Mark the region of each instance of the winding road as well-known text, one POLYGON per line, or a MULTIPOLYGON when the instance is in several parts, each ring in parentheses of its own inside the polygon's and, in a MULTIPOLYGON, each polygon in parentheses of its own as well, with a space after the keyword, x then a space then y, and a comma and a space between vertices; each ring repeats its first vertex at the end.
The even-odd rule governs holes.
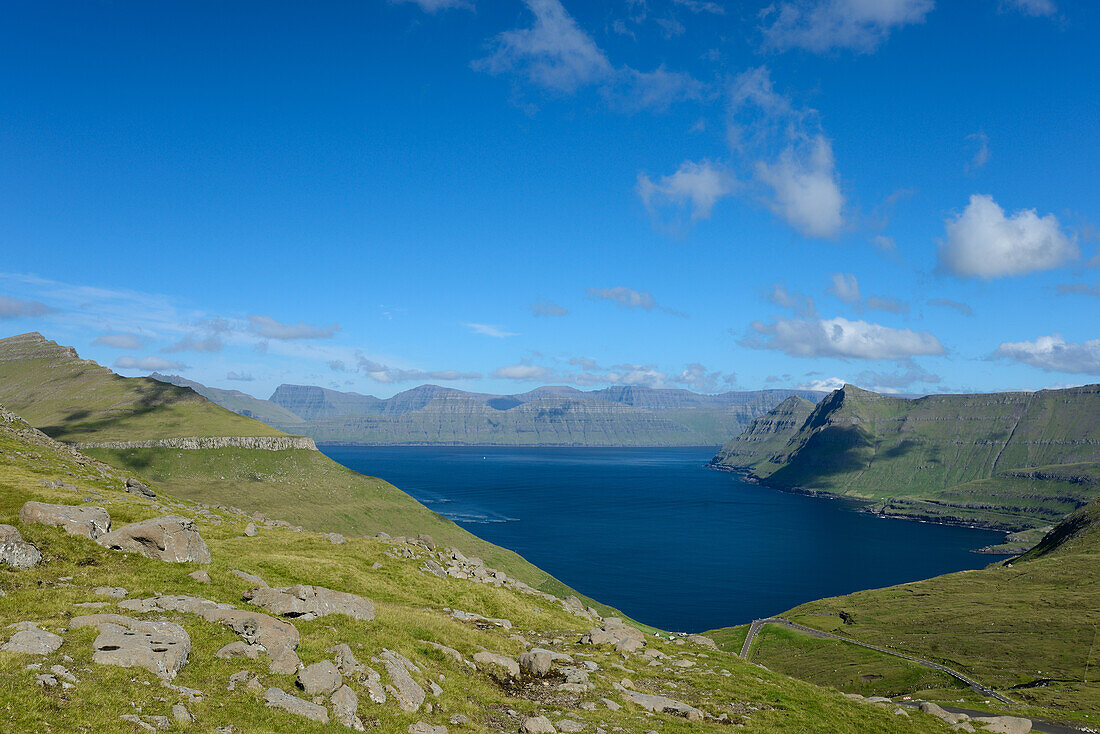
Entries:
POLYGON ((899 652, 808 627, 780 617, 771 617, 755 620, 751 624, 739 656, 747 661, 753 640, 763 626, 769 624, 775 624, 806 633, 819 638, 832 639, 877 651, 889 655, 905 659, 918 664, 947 674, 966 684, 977 692, 995 699, 1004 704, 1011 706, 1018 705, 1015 701, 961 673, 944 665, 899 652))

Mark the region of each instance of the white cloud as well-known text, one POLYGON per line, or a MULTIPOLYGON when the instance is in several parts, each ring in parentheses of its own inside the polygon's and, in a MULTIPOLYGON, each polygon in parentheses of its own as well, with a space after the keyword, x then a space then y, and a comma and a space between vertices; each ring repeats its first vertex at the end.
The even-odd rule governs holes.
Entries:
POLYGON ((495 325, 478 323, 465 323, 464 325, 472 332, 476 334, 497 338, 505 338, 519 335, 518 334, 504 330, 500 327, 495 325))
POLYGON ((910 362, 903 371, 888 373, 869 371, 861 372, 857 379, 857 384, 870 390, 882 393, 896 393, 918 384, 938 384, 941 380, 940 376, 927 371, 910 362))
POLYGON ((249 382, 254 380, 254 377, 249 373, 241 373, 230 371, 226 374, 226 379, 232 381, 242 381, 249 382))
POLYGON ((141 349, 144 344, 144 339, 136 334, 126 333, 118 333, 101 335, 93 340, 92 344, 98 346, 104 346, 117 349, 132 350, 141 349))
POLYGON ((737 378, 735 372, 723 373, 719 371, 709 371, 701 363, 690 363, 679 374, 667 376, 667 383, 682 385, 697 392, 706 393, 715 393, 722 387, 728 388, 736 383, 737 378))
POLYGON ((114 367, 121 369, 133 370, 150 372, 162 370, 187 369, 187 365, 179 362, 166 360, 158 357, 152 356, 138 359, 130 356, 122 356, 114 363, 114 367))
POLYGON ((657 306, 656 299, 648 291, 641 291, 621 286, 609 288, 586 288, 587 298, 591 300, 606 300, 611 301, 625 308, 640 308, 646 311, 650 311, 657 306))
POLYGON ((887 256, 896 258, 898 254, 898 247, 896 241, 891 237, 883 235, 876 235, 871 238, 872 245, 882 253, 887 256))
POLYGON ((1051 0, 1002 0, 1001 6, 1013 8, 1031 16, 1038 17, 1048 17, 1054 15, 1057 11, 1056 4, 1051 0))
POLYGON ((494 51, 490 56, 474 63, 475 67, 496 74, 513 71, 525 74, 532 83, 561 92, 572 92, 580 86, 604 80, 613 74, 613 67, 599 47, 577 24, 558 0, 524 0, 536 18, 531 28, 507 30, 496 38, 494 51))
POLYGON ((1089 340, 1081 343, 1068 342, 1059 334, 1039 337, 1032 341, 1010 342, 1002 342, 991 356, 996 359, 1006 359, 1036 367, 1045 371, 1100 375, 1100 339, 1089 340))
POLYGON ((763 198, 769 208, 798 231, 810 237, 833 238, 839 233, 844 223, 843 209, 845 201, 839 185, 831 142, 822 134, 815 111, 796 109, 789 99, 775 91, 767 67, 758 67, 739 74, 730 87, 727 136, 732 150, 751 161, 756 182, 770 191, 763 198))
MULTIPOLYGON (((516 73, 526 77, 532 84, 562 94, 570 94, 582 87, 597 86, 609 102, 628 111, 651 109, 663 110, 676 101, 699 98, 704 93, 704 85, 686 73, 670 72, 662 66, 651 72, 642 72, 627 66, 616 68, 593 40, 575 21, 558 0, 524 0, 535 18, 531 27, 508 30, 495 37, 493 51, 488 57, 474 61, 471 67, 493 74, 516 73)), ((620 24, 615 32, 633 34, 624 24, 620 24)))
POLYGON ((663 214, 671 220, 669 226, 682 226, 685 213, 690 213, 688 219, 693 222, 710 217, 713 207, 718 200, 732 192, 734 185, 732 177, 719 166, 705 160, 699 163, 686 160, 674 174, 661 176, 656 183, 643 173, 638 175, 636 190, 647 210, 654 216, 663 214))
POLYGON ((862 307, 868 310, 874 310, 898 314, 904 314, 909 312, 909 304, 896 298, 872 295, 864 299, 862 303, 862 307))
POLYGON ((783 151, 774 163, 759 161, 756 165, 757 178, 772 188, 774 194, 768 205, 775 214, 783 218, 797 230, 810 237, 831 238, 837 235, 843 224, 842 208, 845 201, 838 184, 831 143, 820 134, 806 145, 799 146, 791 145, 783 151))
POLYGON ((461 9, 474 10, 474 3, 470 0, 390 0, 391 2, 400 3, 414 3, 420 7, 423 11, 433 14, 441 10, 452 9, 461 9))
POLYGON ((860 320, 854 321, 838 317, 831 319, 776 319, 769 323, 757 321, 751 325, 752 333, 742 340, 741 344, 750 348, 777 350, 792 356, 813 358, 828 357, 844 359, 897 360, 919 355, 939 355, 946 352, 939 340, 929 332, 893 328, 860 320))
POLYGON ((787 0, 769 8, 763 16, 766 25, 762 28, 766 46, 781 51, 796 48, 822 53, 837 49, 849 49, 859 52, 870 52, 876 49, 894 29, 908 25, 922 23, 934 6, 933 0, 787 0))
POLYGON ((541 381, 549 379, 552 375, 552 371, 545 367, 527 364, 518 364, 498 368, 491 373, 491 377, 502 379, 506 379, 522 381, 541 381))
POLYGON ((340 328, 335 324, 326 327, 308 324, 301 322, 294 324, 283 323, 265 315, 250 315, 248 318, 252 332, 264 338, 279 340, 317 339, 325 339, 333 337, 340 328))
POLYGON ((803 382, 797 385, 795 389, 812 390, 830 392, 844 387, 847 381, 838 377, 831 377, 827 378, 821 378, 803 382))
POLYGON ((957 217, 946 221, 946 238, 939 243, 939 267, 958 275, 989 279, 1029 273, 1058 267, 1079 256, 1075 237, 1067 236, 1062 230, 1058 220, 1052 213, 1039 218, 1034 209, 1021 210, 1008 217, 990 195, 971 195, 968 207, 957 217))
POLYGON ((812 316, 817 315, 813 299, 805 294, 787 289, 783 284, 775 283, 767 294, 768 300, 781 307, 792 309, 798 316, 812 316))
POLYGON ((558 317, 567 315, 569 311, 563 307, 552 301, 545 299, 541 299, 530 305, 530 309, 535 316, 545 316, 558 317))
POLYGON ((54 309, 39 301, 17 299, 0 295, 0 320, 11 320, 19 318, 36 318, 51 313, 54 309))
POLYGON ((861 296, 857 278, 852 274, 836 273, 831 276, 831 284, 829 287, 828 292, 836 297, 844 303, 857 303, 861 300, 861 296))
MULTIPOLYGON (((471 372, 462 372, 455 370, 439 370, 427 371, 416 369, 405 369, 391 367, 360 356, 358 360, 358 371, 374 381, 381 383, 391 383, 428 380, 449 381, 476 379, 481 377, 481 373, 471 372)), ((330 361, 329 366, 336 371, 340 371, 330 361)), ((339 367, 344 367, 340 362, 339 367)))

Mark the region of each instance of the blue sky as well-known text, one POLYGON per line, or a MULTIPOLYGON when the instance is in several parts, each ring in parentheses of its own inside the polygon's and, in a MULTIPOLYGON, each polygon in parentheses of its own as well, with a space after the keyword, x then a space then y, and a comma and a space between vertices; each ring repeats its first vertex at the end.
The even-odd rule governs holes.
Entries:
POLYGON ((1070 0, 789 0, 739 4, 694 0, 365 1, 308 3, 104 2, 10 4, 0 43, 0 332, 37 330, 126 375, 158 369, 265 397, 281 382, 308 383, 384 396, 426 382, 491 392, 521 392, 542 384, 643 384, 706 391, 856 383, 872 389, 917 393, 1017 389, 1095 382, 1100 374, 1100 64, 1095 47, 1100 7, 1070 0))

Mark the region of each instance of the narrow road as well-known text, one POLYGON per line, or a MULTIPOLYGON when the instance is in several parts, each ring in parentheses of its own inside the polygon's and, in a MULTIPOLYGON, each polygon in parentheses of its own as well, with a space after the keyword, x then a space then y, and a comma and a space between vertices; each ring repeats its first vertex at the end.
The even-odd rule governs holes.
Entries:
POLYGON ((752 621, 740 654, 747 661, 753 639, 765 624, 777 624, 806 633, 819 638, 832 639, 859 646, 893 656, 905 659, 918 664, 947 674, 966 684, 977 692, 995 699, 1006 705, 1013 706, 1018 705, 1015 701, 959 672, 941 664, 919 658, 906 654, 804 626, 779 617, 771 617, 752 621))

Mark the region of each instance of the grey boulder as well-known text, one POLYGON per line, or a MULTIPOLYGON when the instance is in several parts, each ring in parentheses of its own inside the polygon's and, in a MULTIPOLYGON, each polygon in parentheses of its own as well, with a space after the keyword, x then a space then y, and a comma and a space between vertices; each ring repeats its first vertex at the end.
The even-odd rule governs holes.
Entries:
POLYGON ((312 696, 333 694, 342 684, 342 679, 339 671, 331 661, 325 660, 305 667, 298 672, 297 683, 306 695, 312 696))
POLYGON ((41 561, 42 555, 40 551, 28 542, 24 541, 18 529, 10 525, 0 524, 0 563, 6 564, 20 570, 31 568, 41 561))
POLYGON ((245 600, 278 615, 308 620, 333 614, 343 614, 359 620, 368 621, 374 619, 374 606, 371 601, 357 595, 316 586, 296 585, 291 587, 269 588, 256 588, 242 594, 245 600))
POLYGON ((7 652, 34 655, 47 655, 57 650, 62 644, 62 638, 55 634, 42 630, 33 622, 24 622, 9 626, 17 630, 6 643, 0 646, 0 650, 7 652))
POLYGON ((125 485, 125 489, 127 492, 148 498, 156 498, 156 493, 146 485, 135 478, 131 477, 126 480, 125 485))
POLYGON ((136 553, 168 562, 188 562, 209 563, 211 559, 209 548, 198 533, 192 520, 178 516, 165 516, 129 524, 97 538, 97 542, 113 550, 136 553))
POLYGON ((689 705, 663 696, 642 693, 626 690, 623 694, 626 699, 646 710, 657 713, 666 713, 680 716, 692 721, 700 721, 704 715, 702 711, 689 705))
POLYGON ((191 646, 190 638, 182 627, 174 623, 163 621, 144 621, 116 614, 96 614, 72 618, 70 628, 77 629, 87 626, 94 626, 100 633, 93 643, 93 662, 124 667, 143 667, 166 681, 172 680, 187 661, 191 646))
POLYGON ((329 719, 328 712, 325 707, 294 696, 278 688, 271 687, 265 693, 265 699, 267 707, 280 709, 296 715, 322 723, 328 723, 329 719))
POLYGON ((31 501, 24 504, 19 513, 19 520, 25 523, 37 523, 61 528, 69 534, 95 539, 110 531, 111 520, 107 511, 101 507, 92 507, 51 504, 31 501))

